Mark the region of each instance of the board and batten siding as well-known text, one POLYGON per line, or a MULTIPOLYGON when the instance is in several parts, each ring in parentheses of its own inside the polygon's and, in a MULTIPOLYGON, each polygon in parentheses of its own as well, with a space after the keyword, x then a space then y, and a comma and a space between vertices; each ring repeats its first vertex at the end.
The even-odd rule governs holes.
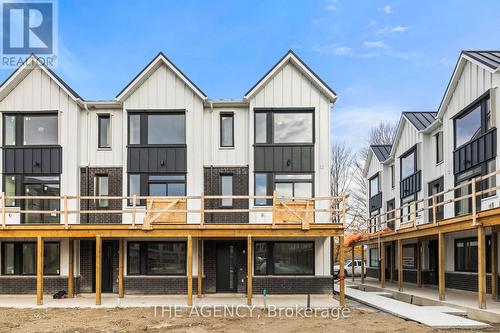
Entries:
MULTIPOLYGON (((126 146, 128 142, 127 134, 128 122, 127 112, 137 110, 185 110, 186 114, 187 173, 187 195, 199 195, 203 190, 203 155, 200 151, 200 147, 204 146, 203 139, 204 123, 203 101, 186 83, 164 64, 162 64, 143 81, 123 102, 124 113, 122 118, 123 138, 123 151, 124 161, 126 161, 127 151, 126 146)), ((200 219, 199 213, 189 213, 187 219, 191 223, 197 223, 200 219)), ((127 196, 127 171, 125 166, 123 176, 123 194, 127 196)), ((199 209, 201 204, 191 199, 188 205, 188 209, 199 209)), ((124 224, 131 219, 128 215, 128 219, 124 217, 124 224)))
MULTIPOLYGON (((13 89, 0 103, 0 112, 25 112, 34 113, 42 111, 53 111, 58 113, 58 137, 59 143, 62 147, 62 171, 60 181, 60 192, 69 195, 79 195, 79 150, 82 144, 81 139, 80 112, 80 108, 76 102, 61 88, 59 84, 48 75, 40 67, 34 67, 13 89)), ((70 199, 68 206, 69 210, 74 210, 78 209, 78 203, 70 199)), ((76 216, 74 215, 69 218, 69 223, 76 223, 76 216)), ((3 162, 0 159, 0 168, 3 162)), ((0 124, 1 128, 3 129, 3 124, 0 124)))

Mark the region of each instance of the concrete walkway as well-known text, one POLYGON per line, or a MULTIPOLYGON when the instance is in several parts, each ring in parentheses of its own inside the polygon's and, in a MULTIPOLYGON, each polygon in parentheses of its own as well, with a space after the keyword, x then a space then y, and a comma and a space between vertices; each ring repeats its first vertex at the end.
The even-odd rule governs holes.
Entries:
MULTIPOLYGON (((359 302, 370 306, 398 317, 418 322, 433 328, 448 329, 481 329, 490 327, 490 325, 477 321, 462 317, 465 313, 456 309, 444 306, 419 306, 389 298, 392 294, 385 292, 373 292, 361 291, 355 286, 347 286, 345 290, 346 296, 359 302)), ((336 285, 336 290, 339 288, 336 285)))
MULTIPOLYGON (((186 295, 164 295, 160 296, 138 295, 125 295, 124 299, 119 299, 116 294, 102 294, 102 298, 101 305, 95 305, 95 294, 81 294, 74 298, 62 299, 54 299, 49 295, 44 295, 44 304, 40 306, 36 306, 36 296, 32 295, 0 295, 0 308, 104 308, 127 307, 179 306, 187 306, 186 295)), ((193 297, 194 306, 212 306, 216 305, 241 306, 247 304, 247 299, 245 295, 241 294, 216 294, 205 296, 202 298, 193 297)), ((307 295, 275 295, 266 297, 267 306, 273 305, 277 308, 294 307, 306 307, 307 303, 307 295)), ((335 308, 339 306, 339 302, 330 295, 311 295, 311 308, 335 308)), ((264 308, 264 297, 260 295, 253 296, 253 305, 257 308, 264 308)))

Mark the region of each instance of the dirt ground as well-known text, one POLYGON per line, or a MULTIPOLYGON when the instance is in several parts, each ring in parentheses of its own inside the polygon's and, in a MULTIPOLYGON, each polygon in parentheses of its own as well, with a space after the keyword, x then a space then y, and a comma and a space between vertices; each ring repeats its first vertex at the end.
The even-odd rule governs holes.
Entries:
MULTIPOLYGON (((353 309, 347 318, 336 320, 329 318, 304 318, 290 317, 272 318, 264 311, 255 309, 250 317, 248 310, 239 312, 244 314, 243 318, 227 317, 204 317, 193 312, 189 318, 189 311, 183 310, 178 318, 172 318, 167 314, 161 317, 161 311, 157 309, 156 316, 153 308, 80 309, 12 309, 2 308, 0 312, 0 332, 138 332, 236 332, 241 333, 243 329, 245 333, 258 332, 370 332, 409 332, 413 333, 432 332, 448 332, 435 330, 413 322, 407 321, 379 312, 369 312, 357 309, 353 309)), ((482 332, 498 332, 500 328, 496 327, 482 332)))

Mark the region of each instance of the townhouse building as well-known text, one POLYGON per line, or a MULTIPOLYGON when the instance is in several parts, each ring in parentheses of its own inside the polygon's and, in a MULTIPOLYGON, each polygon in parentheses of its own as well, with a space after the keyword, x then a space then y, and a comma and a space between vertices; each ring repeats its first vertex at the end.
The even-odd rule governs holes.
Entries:
POLYGON ((0 86, 0 103, 2 138, 1 171, 2 203, 0 239, 1 262, 0 294, 37 293, 37 301, 41 305, 44 293, 67 289, 71 297, 77 293, 96 293, 96 304, 101 303, 101 293, 134 294, 187 294, 190 305, 193 293, 247 293, 250 301, 253 293, 324 293, 332 290, 331 236, 343 236, 342 213, 343 198, 330 198, 330 111, 337 98, 336 93, 294 53, 289 50, 240 100, 212 100, 161 52, 153 59, 111 100, 99 101, 85 100, 33 55, 0 86))
POLYGON ((445 287, 478 292, 479 306, 486 307, 485 294, 490 293, 498 299, 498 233, 500 201, 497 194, 499 155, 497 124, 499 117, 500 53, 496 51, 462 51, 437 111, 427 112, 403 112, 398 123, 394 139, 390 145, 371 145, 364 171, 369 191, 367 200, 369 237, 358 244, 367 245, 368 268, 366 276, 379 278, 384 287, 386 279, 399 282, 399 288, 403 289, 403 282, 438 286, 440 300, 445 298, 445 287))

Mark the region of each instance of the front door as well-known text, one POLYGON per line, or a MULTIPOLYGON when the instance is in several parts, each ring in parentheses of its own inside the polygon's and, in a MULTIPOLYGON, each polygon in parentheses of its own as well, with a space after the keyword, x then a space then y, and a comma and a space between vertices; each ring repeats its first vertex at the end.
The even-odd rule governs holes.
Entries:
POLYGON ((218 242, 216 246, 216 291, 219 292, 234 293, 238 291, 238 273, 241 268, 241 246, 240 242, 218 242))
POLYGON ((436 240, 429 240, 428 246, 429 252, 429 267, 430 283, 437 285, 438 283, 438 272, 439 268, 438 249, 438 241, 436 240))
POLYGON ((113 258, 114 248, 113 250, 114 241, 103 241, 102 246, 102 292, 107 293, 113 293, 113 258))

